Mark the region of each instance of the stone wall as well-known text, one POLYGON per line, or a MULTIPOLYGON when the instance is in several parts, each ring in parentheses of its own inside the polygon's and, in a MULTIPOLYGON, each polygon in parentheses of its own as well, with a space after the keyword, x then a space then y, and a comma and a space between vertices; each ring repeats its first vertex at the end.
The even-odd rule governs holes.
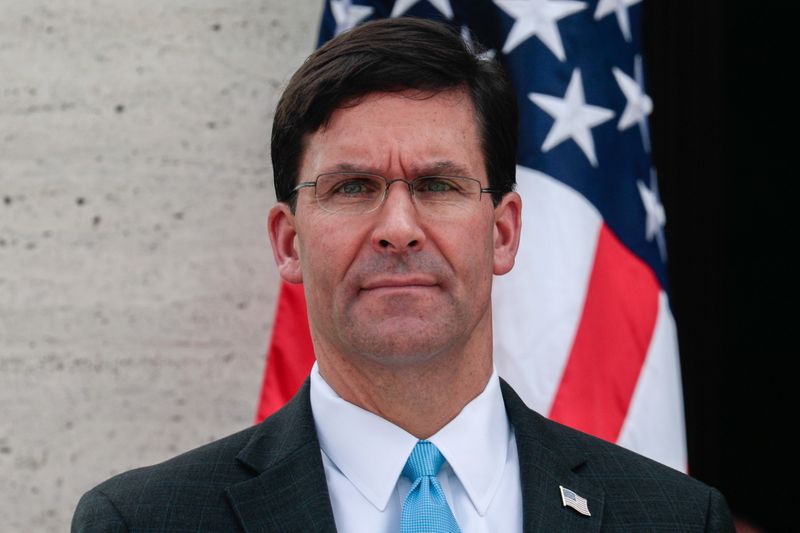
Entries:
POLYGON ((0 0, 0 323, 0 531, 66 531, 77 500, 83 492, 115 473, 161 460, 244 427, 253 421, 278 282, 265 228, 266 213, 274 200, 268 143, 273 108, 288 77, 314 47, 322 2, 315 0, 0 0))

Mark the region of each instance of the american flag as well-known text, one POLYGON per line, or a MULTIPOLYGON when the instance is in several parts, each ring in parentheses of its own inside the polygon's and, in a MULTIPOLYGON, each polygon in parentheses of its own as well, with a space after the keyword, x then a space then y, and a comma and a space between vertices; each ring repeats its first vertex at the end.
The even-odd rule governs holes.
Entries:
MULTIPOLYGON (((507 70, 516 89, 520 115, 520 131, 517 180, 524 207, 522 242, 513 272, 494 281, 493 296, 495 366, 531 407, 555 420, 621 445, 682 471, 687 465, 677 336, 668 298, 664 233, 665 215, 659 197, 656 171, 651 165, 648 117, 654 104, 646 94, 640 43, 640 0, 423 0, 361 1, 331 0, 324 5, 319 44, 364 21, 386 17, 411 16, 432 18, 454 25, 466 41, 480 41, 507 70)), ((288 400, 306 376, 313 362, 301 286, 283 285, 281 290, 257 419, 266 417, 288 400)))
POLYGON ((588 503, 586 499, 578 495, 573 491, 562 486, 559 486, 562 498, 562 503, 564 507, 570 507, 582 514, 588 516, 592 516, 588 508, 588 503))

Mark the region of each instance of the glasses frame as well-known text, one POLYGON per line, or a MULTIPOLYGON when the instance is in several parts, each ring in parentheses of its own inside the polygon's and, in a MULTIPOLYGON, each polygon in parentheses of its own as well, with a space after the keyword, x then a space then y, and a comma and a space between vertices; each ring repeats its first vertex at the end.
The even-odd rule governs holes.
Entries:
MULTIPOLYGON (((371 213, 379 209, 385 202, 390 186, 396 182, 401 182, 406 184, 413 202, 416 207, 415 193, 413 186, 418 180, 429 178, 453 178, 469 180, 481 184, 477 179, 464 176, 443 175, 437 174, 431 175, 419 176, 411 180, 407 180, 403 178, 388 179, 382 175, 365 172, 354 172, 340 171, 338 172, 328 172, 317 175, 314 181, 307 181, 298 183, 292 190, 292 195, 297 194, 301 189, 305 188, 316 187, 318 181, 321 177, 338 174, 379 178, 384 181, 385 186, 381 200, 376 206, 359 214, 366 214, 371 213)), ((479 187, 479 195, 478 202, 481 201, 483 193, 504 193, 501 189, 485 187, 479 187)), ((315 193, 315 199, 320 208, 330 213, 339 213, 342 211, 332 211, 324 207, 315 193)), ((497 202, 492 199, 493 203, 496 207, 497 202)))

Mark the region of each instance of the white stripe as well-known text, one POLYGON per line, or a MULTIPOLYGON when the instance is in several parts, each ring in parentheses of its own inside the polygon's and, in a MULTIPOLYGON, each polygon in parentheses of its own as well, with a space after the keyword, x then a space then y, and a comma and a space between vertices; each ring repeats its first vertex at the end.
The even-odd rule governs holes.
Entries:
POLYGON ((523 225, 522 240, 514 269, 505 276, 495 278, 493 290, 493 315, 495 364, 500 375, 510 383, 530 407, 546 415, 549 411, 566 362, 581 315, 602 219, 595 207, 576 191, 545 174, 518 165, 517 170, 518 190, 523 200, 523 225))
POLYGON ((659 297, 659 311, 652 339, 640 377, 633 395, 627 417, 622 427, 618 443, 623 446, 685 473, 688 463, 686 447, 682 389, 676 330, 666 294, 661 290, 659 297))

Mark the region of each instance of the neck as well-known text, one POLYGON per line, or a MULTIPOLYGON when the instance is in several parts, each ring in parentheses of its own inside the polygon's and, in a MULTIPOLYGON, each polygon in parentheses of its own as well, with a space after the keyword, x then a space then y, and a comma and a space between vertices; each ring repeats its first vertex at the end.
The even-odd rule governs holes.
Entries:
POLYGON ((317 358, 321 375, 340 397, 393 423, 421 440, 433 435, 459 414, 463 407, 483 391, 492 372, 491 339, 490 335, 480 345, 451 351, 433 356, 428 360, 407 365, 387 366, 368 359, 351 356, 342 356, 334 351, 317 348, 317 358))

